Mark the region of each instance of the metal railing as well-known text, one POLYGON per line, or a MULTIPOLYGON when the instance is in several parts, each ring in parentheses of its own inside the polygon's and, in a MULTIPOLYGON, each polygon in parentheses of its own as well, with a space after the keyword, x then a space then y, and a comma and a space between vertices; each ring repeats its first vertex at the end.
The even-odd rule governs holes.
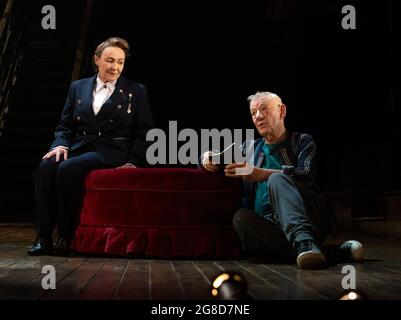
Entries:
POLYGON ((22 46, 22 29, 24 25, 24 15, 17 10, 17 1, 13 0, 5 0, 0 8, 4 8, 1 13, 0 26, 0 139, 5 123, 6 116, 9 110, 9 104, 11 95, 17 80, 17 73, 23 59, 22 46))

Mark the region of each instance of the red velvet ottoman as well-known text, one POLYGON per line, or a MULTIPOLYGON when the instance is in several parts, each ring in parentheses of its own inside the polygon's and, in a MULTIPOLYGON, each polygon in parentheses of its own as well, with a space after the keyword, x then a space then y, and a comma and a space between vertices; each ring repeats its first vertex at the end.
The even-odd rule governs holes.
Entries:
POLYGON ((153 168, 127 169, 108 169, 92 171, 86 178, 86 190, 79 224, 71 247, 76 251, 86 253, 129 255, 143 255, 151 257, 234 257, 239 255, 239 244, 232 226, 232 217, 236 210, 240 197, 240 182, 235 179, 209 173, 199 169, 183 169, 153 168))

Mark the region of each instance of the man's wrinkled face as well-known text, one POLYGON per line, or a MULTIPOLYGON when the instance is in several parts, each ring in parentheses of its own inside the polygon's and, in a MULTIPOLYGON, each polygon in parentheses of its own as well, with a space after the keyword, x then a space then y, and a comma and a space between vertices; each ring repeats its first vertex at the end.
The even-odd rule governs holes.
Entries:
POLYGON ((285 113, 283 111, 283 107, 284 107, 279 98, 273 98, 261 97, 263 98, 253 99, 250 104, 250 110, 253 122, 258 131, 261 136, 265 136, 272 133, 283 121, 285 113))
POLYGON ((125 52, 121 48, 117 47, 106 47, 103 51, 99 57, 95 55, 95 64, 97 64, 99 77, 103 82, 107 82, 116 80, 119 78, 124 67, 125 57, 125 52))

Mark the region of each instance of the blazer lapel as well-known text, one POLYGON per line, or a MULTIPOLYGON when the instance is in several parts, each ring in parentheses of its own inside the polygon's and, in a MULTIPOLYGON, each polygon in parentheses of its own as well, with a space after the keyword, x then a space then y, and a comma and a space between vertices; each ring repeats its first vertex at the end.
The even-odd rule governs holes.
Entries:
POLYGON ((96 80, 96 75, 93 77, 89 78, 83 86, 82 95, 82 100, 85 111, 87 113, 90 120, 95 121, 95 115, 94 113, 92 103, 93 105, 93 92, 96 80))
POLYGON ((116 85, 113 93, 109 98, 102 106, 99 112, 96 116, 97 119, 107 118, 110 113, 114 112, 116 108, 120 107, 121 108, 125 105, 125 101, 124 93, 120 90, 122 90, 122 81, 121 76, 116 83, 116 85))

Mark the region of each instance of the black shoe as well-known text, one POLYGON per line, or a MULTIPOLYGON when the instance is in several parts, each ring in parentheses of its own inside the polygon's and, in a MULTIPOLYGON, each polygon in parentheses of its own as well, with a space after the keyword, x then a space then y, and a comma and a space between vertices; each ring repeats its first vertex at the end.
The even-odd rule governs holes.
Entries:
POLYGON ((71 238, 64 237, 60 237, 57 242, 54 248, 54 255, 63 256, 70 255, 71 251, 70 247, 71 239, 71 238))
POLYGON ((50 255, 54 254, 53 253, 53 241, 51 237, 50 236, 44 237, 39 235, 36 239, 35 243, 32 247, 32 248, 27 251, 27 254, 31 256, 50 255))
POLYGON ((297 263, 299 269, 311 269, 315 268, 319 266, 325 262, 325 257, 319 248, 314 241, 310 240, 303 240, 296 243, 295 247, 298 252, 297 263))

